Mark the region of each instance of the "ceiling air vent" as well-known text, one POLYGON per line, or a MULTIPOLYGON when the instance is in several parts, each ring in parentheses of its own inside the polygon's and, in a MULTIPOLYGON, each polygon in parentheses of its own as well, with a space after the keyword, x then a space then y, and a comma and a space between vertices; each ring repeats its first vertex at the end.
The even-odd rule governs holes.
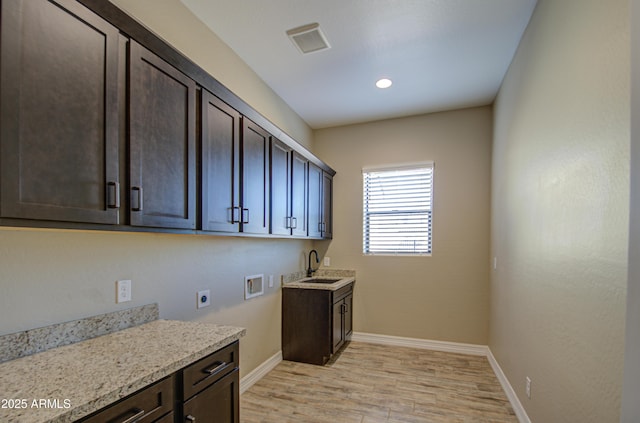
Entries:
POLYGON ((305 54, 324 50, 330 48, 330 46, 325 36, 321 30, 318 23, 313 23, 285 31, 286 33, 301 53, 305 54))

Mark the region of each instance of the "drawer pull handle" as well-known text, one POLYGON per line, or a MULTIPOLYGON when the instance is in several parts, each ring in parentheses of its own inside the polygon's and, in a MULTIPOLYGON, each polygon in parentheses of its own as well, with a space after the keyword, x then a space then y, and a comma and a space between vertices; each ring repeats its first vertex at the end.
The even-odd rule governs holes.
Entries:
POLYGON ((127 419, 122 421, 121 423, 134 423, 144 416, 145 412, 144 410, 137 408, 133 409, 129 411, 135 414, 127 419))
POLYGON ((227 365, 227 363, 223 361, 221 362, 219 361, 213 364, 216 366, 208 369, 204 369, 203 372, 209 375, 212 375, 217 373, 224 369, 227 365))
POLYGON ((189 422, 194 423, 196 422, 196 418, 195 417, 191 415, 187 415, 185 418, 186 421, 189 422))

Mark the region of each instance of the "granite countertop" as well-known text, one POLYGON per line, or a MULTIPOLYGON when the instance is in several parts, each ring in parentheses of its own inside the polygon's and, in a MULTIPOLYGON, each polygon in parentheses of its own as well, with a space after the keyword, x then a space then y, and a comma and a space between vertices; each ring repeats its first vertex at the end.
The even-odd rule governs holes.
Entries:
POLYGON ((230 344, 245 335, 245 329, 208 323, 156 320, 145 324, 95 338, 9 361, 0 364, 0 421, 4 423, 70 422, 90 414, 175 372, 197 360, 230 344))
POLYGON ((282 283, 282 288, 291 288, 314 289, 322 289, 328 291, 335 291, 356 281, 356 278, 353 276, 339 276, 331 277, 333 279, 337 279, 338 277, 342 277, 337 282, 331 283, 314 283, 308 281, 313 281, 313 279, 324 279, 329 278, 329 276, 315 276, 311 278, 305 278, 289 282, 282 283))

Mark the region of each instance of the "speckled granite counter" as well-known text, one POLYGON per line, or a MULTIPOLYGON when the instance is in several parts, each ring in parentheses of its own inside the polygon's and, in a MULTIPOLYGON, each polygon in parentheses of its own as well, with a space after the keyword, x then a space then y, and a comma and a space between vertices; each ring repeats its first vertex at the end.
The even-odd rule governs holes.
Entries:
POLYGON ((70 345, 60 347, 0 364, 0 423, 71 422, 100 409, 136 391, 241 338, 245 333, 245 329, 241 328, 194 322, 156 320, 145 324, 70 345), (16 401, 24 399, 25 408, 15 408, 16 401))
POLYGON ((315 272, 314 277, 319 278, 332 278, 339 279, 337 282, 329 284, 325 283, 318 283, 305 282, 303 281, 310 279, 299 272, 290 276, 283 284, 283 288, 293 288, 314 289, 335 291, 355 281, 355 270, 330 269, 322 268, 315 272))

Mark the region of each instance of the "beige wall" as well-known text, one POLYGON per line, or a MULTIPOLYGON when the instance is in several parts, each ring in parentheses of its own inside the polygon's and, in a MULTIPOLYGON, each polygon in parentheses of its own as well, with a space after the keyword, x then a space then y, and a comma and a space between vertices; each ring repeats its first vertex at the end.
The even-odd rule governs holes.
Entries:
POLYGON ((489 202, 492 112, 490 107, 477 108, 319 130, 315 132, 315 151, 336 169, 334 197, 334 240, 330 243, 322 243, 321 250, 331 257, 331 267, 355 268, 357 272, 354 311, 355 330, 361 332, 468 343, 486 344, 488 339, 489 202), (429 257, 398 257, 362 256, 362 167, 397 164, 434 160, 433 256, 429 257))
MULTIPOLYGON (((621 423, 635 423, 640 415, 640 403, 637 396, 640 391, 640 121, 634 119, 631 123, 631 185, 629 251, 629 262, 627 300, 624 375, 624 380, 621 413, 621 423)), ((631 0, 631 116, 639 116, 640 110, 640 0, 631 0)))
POLYGON ((492 197, 492 253, 497 257, 498 267, 491 276, 491 306, 490 347, 533 422, 618 422, 619 414, 623 356, 629 202, 629 8, 627 0, 562 0, 540 0, 498 96, 495 107, 492 197), (526 375, 532 379, 532 397, 528 400, 524 391, 526 375))
MULTIPOLYGON (((239 238, 181 235, 48 230, 0 229, 0 335, 154 302, 159 302, 161 318, 205 321, 247 327, 247 336, 241 340, 241 374, 245 374, 280 350, 280 292, 278 288, 280 274, 302 270, 305 266, 304 255, 311 247, 311 241, 243 239, 239 238), (277 284, 263 296, 243 301, 243 276, 258 273, 273 274, 277 284), (116 279, 133 279, 133 302, 115 305, 115 283, 116 279), (213 306, 196 311, 196 291, 207 288, 211 290, 213 306)), ((294 113, 225 45, 176 0, 119 0, 114 2, 200 65, 278 126, 308 148, 312 142, 312 133, 309 127, 294 113)))

